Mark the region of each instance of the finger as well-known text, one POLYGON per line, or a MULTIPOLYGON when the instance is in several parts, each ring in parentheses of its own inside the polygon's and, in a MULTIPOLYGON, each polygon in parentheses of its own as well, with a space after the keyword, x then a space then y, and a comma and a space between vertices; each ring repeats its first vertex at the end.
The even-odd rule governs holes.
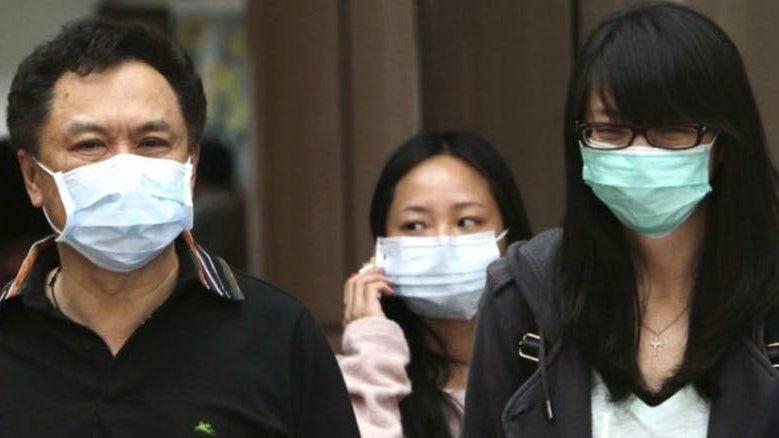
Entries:
POLYGON ((347 323, 361 316, 363 306, 361 300, 360 292, 364 287, 365 278, 360 274, 352 276, 347 282, 348 288, 348 302, 344 313, 344 317, 347 323))
POLYGON ((369 272, 365 272, 351 277, 346 281, 344 297, 345 304, 344 315, 344 325, 353 320, 369 316, 384 316, 379 297, 383 294, 393 294, 390 284, 390 279, 383 275, 383 268, 378 268, 369 272))
POLYGON ((370 282, 355 290, 354 299, 353 316, 356 318, 370 316, 379 316, 383 317, 384 315, 380 300, 384 290, 389 288, 387 284, 382 282, 370 282))
POLYGON ((390 285, 385 283, 383 283, 383 285, 380 290, 380 291, 383 295, 390 296, 394 295, 394 291, 390 285))
POLYGON ((385 273, 384 267, 380 266, 375 266, 367 270, 362 273, 363 275, 368 274, 379 274, 384 275, 385 273))
POLYGON ((393 283, 391 278, 386 276, 383 272, 370 272, 368 273, 360 274, 355 281, 363 283, 367 283, 380 281, 389 284, 393 283))
POLYGON ((362 292, 362 300, 364 304, 363 313, 367 316, 379 316, 384 317, 384 314, 380 299, 383 293, 382 291, 386 289, 387 285, 379 282, 375 282, 368 285, 362 292))
POLYGON ((352 312, 352 316, 354 319, 366 316, 365 308, 366 309, 365 291, 368 289, 371 282, 367 280, 365 276, 361 276, 360 278, 356 279, 355 283, 354 292, 352 296, 353 301, 352 312))
POLYGON ((352 309, 353 305, 354 285, 354 278, 350 278, 345 282, 344 287, 344 319, 347 324, 351 319, 352 309))
POLYGON ((381 274, 374 273, 372 274, 367 274, 361 275, 354 280, 355 286, 355 294, 356 294, 368 287, 375 284, 375 290, 385 294, 392 294, 392 283, 391 279, 381 274))
POLYGON ((350 289, 355 279, 359 274, 355 273, 351 273, 344 282, 344 291, 343 302, 345 306, 347 304, 347 300, 349 296, 350 289))

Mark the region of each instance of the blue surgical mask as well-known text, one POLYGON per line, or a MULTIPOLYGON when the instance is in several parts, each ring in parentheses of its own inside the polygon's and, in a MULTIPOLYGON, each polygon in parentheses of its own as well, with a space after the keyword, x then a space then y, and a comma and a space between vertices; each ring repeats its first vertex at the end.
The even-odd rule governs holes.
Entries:
POLYGON ((691 215, 701 201, 711 190, 708 169, 713 142, 685 150, 668 150, 645 146, 633 146, 618 150, 594 149, 580 145, 583 163, 583 179, 592 189, 594 193, 625 226, 638 233, 654 238, 667 236, 691 215))
POLYGON ((392 287, 395 295, 400 297, 414 313, 431 318, 460 319, 466 320, 474 317, 477 313, 479 302, 485 286, 487 265, 500 256, 497 240, 504 236, 505 232, 496 239, 494 231, 481 233, 451 236, 412 237, 406 236, 377 238, 374 260, 377 266, 382 266, 387 276, 393 281, 392 287))
POLYGON ((53 172, 38 162, 39 166, 53 177, 66 214, 66 221, 62 230, 58 229, 45 214, 51 226, 59 235, 56 240, 68 244, 98 267, 117 272, 130 272, 142 267, 163 251, 183 231, 192 228, 193 220, 191 187, 192 165, 190 161, 184 164, 170 159, 152 158, 131 154, 119 154, 106 160, 82 166, 66 172, 53 172))

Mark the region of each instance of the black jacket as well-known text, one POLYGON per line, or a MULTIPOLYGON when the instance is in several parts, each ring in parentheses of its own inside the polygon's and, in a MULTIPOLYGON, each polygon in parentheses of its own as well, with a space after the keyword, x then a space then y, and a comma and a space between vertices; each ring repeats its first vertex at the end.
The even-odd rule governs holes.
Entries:
MULTIPOLYGON (((507 256, 493 263, 488 269, 487 289, 482 299, 466 394, 463 437, 549 437, 562 438, 591 436, 591 368, 578 348, 570 342, 560 344, 560 328, 559 314, 552 299, 549 284, 553 261, 560 244, 562 233, 557 229, 542 233, 530 241, 517 243, 509 248, 507 256), (527 332, 539 332, 551 349, 541 352, 539 366, 518 356, 518 341, 527 332)), ((757 422, 754 413, 763 412, 766 420, 779 413, 779 374, 771 365, 761 344, 746 337, 734 343, 711 374, 712 379, 721 391, 711 404, 708 437, 716 438, 779 436, 779 431, 770 431, 770 421, 757 422)))

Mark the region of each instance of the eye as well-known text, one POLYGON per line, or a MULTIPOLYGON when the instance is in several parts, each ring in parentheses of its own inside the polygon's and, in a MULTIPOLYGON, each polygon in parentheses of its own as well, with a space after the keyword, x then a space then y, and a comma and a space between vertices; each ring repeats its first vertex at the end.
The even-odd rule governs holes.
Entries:
POLYGON ((420 221, 406 221, 401 224, 401 229, 405 231, 413 232, 417 232, 421 231, 425 229, 425 224, 420 221))
POLYGON ((459 218, 457 225, 462 228, 471 228, 475 227, 479 225, 481 221, 475 218, 469 217, 459 218))
POLYGON ((590 137, 597 141, 612 142, 620 142, 631 135, 630 130, 622 127, 610 125, 605 125, 592 128, 590 132, 590 137))
POLYGON ((141 147, 151 148, 160 147, 164 147, 168 145, 167 141, 162 139, 153 137, 149 137, 142 140, 139 145, 141 147))
POLYGON ((95 139, 92 139, 79 142, 74 146, 74 149, 85 151, 89 151, 97 149, 103 146, 102 140, 95 139))

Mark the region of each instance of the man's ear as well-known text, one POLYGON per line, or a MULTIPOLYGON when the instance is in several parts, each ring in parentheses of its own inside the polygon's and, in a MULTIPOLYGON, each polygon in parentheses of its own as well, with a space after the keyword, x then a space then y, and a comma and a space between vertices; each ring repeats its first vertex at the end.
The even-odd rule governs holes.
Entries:
POLYGON ((27 193, 33 206, 37 207, 41 207, 43 202, 42 189, 40 185, 40 181, 43 171, 36 163, 34 159, 27 151, 19 150, 17 156, 27 193))

